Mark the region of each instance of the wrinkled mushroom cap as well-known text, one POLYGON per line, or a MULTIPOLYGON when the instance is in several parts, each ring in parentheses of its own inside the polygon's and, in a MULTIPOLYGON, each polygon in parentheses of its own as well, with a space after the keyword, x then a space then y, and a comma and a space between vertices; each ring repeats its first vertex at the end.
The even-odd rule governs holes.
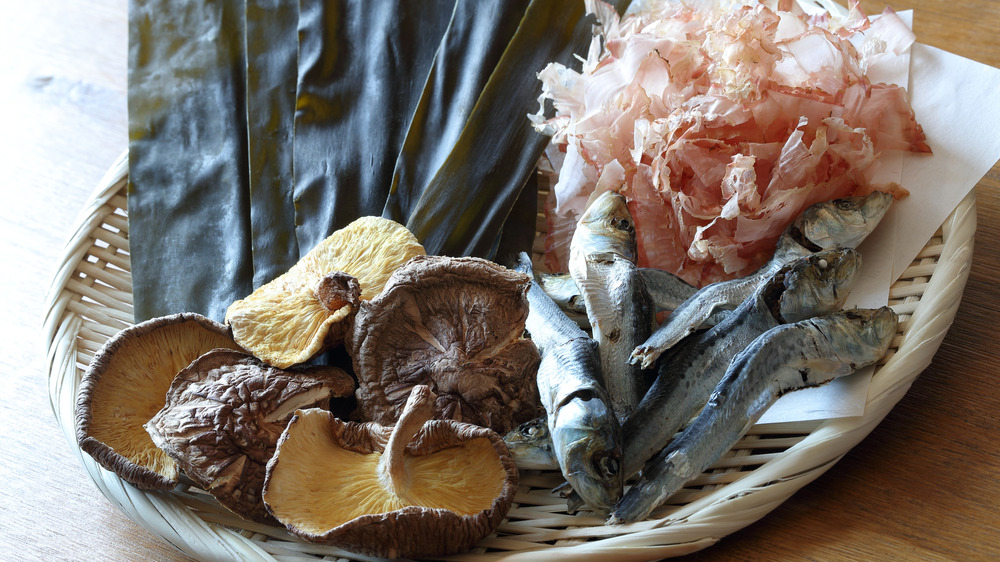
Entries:
POLYGON ((141 489, 171 489, 177 483, 177 469, 173 460, 155 445, 142 426, 164 406, 166 393, 176 374, 201 355, 215 348, 239 349, 222 324, 195 313, 183 313, 149 320, 123 330, 108 340, 94 358, 83 376, 76 403, 77 438, 81 449, 91 455, 100 465, 141 489))
POLYGON ((523 336, 528 310, 527 293, 530 277, 483 259, 423 256, 414 258, 394 273, 381 294, 362 304, 347 342, 359 384, 356 394, 363 419, 386 425, 395 423, 413 385, 427 384, 437 396, 435 417, 473 423, 504 434, 521 423, 537 417, 540 407, 535 377, 540 358, 536 346, 523 336))
POLYGON ((354 391, 354 380, 340 368, 326 366, 302 367, 286 371, 268 366, 248 354, 225 349, 217 349, 202 355, 176 376, 167 393, 165 406, 145 425, 152 440, 170 456, 187 476, 218 499, 221 504, 243 518, 263 522, 272 521, 261 500, 266 464, 274 453, 278 439, 296 410, 311 407, 327 407, 332 396, 347 396, 354 391))
POLYGON ((226 321, 232 328, 235 340, 265 363, 281 368, 304 362, 324 350, 341 343, 361 300, 369 299, 380 292, 391 274, 413 256, 425 254, 424 249, 405 227, 393 221, 379 217, 362 217, 330 235, 299 260, 289 271, 255 290, 251 295, 230 305, 226 314, 226 321))
POLYGON ((510 507, 517 488, 518 472, 500 436, 489 429, 448 420, 427 420, 405 448, 405 486, 400 493, 394 492, 380 466, 393 429, 369 423, 342 422, 326 411, 312 409, 297 412, 280 440, 276 454, 269 463, 263 497, 271 513, 294 534, 309 541, 336 545, 356 552, 383 557, 415 557, 438 556, 467 550, 499 526, 510 507))

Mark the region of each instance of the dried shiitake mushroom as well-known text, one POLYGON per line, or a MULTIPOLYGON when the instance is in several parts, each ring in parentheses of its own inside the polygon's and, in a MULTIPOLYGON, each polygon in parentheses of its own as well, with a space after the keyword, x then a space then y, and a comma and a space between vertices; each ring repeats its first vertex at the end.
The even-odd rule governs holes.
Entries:
POLYGON ((498 527, 510 508, 517 488, 518 472, 500 436, 489 429, 449 420, 429 420, 433 412, 433 395, 427 386, 415 386, 395 427, 340 421, 326 411, 313 409, 298 411, 279 441, 277 451, 268 465, 263 497, 270 512, 294 534, 309 541, 335 545, 367 555, 383 557, 415 557, 438 556, 467 550, 498 527))
POLYGON ((261 499, 266 464, 274 453, 279 438, 297 408, 328 407, 331 397, 347 396, 354 391, 354 381, 347 373, 337 367, 319 366, 293 368, 286 371, 268 366, 248 354, 218 348, 203 355, 177 374, 167 393, 165 406, 145 425, 152 440, 172 458, 187 476, 218 499, 221 504, 243 518, 263 522, 272 521, 261 499))
POLYGON ((530 277, 483 259, 423 256, 414 258, 394 273, 381 294, 361 305, 347 343, 360 385, 356 393, 363 419, 386 425, 394 423, 413 386, 426 383, 437 394, 436 417, 474 423, 504 434, 521 423, 537 417, 540 406, 535 377, 540 358, 536 346, 523 335, 529 306, 526 297, 530 277))
POLYGON ((342 343, 360 300, 369 299, 380 292, 391 274, 412 257, 426 253, 418 241, 405 227, 393 221, 379 217, 362 217, 335 232, 315 247, 285 273, 254 291, 251 295, 230 305, 225 320, 232 328, 235 340, 260 359, 273 366, 283 368, 306 361, 325 349, 342 343))
POLYGON ((149 320, 123 330, 108 340, 95 356, 83 376, 77 397, 76 410, 77 438, 81 449, 91 455, 100 465, 141 489, 169 489, 177 483, 177 468, 173 460, 153 443, 143 425, 163 407, 166 394, 176 374, 201 355, 215 348, 239 349, 224 325, 195 313, 183 313, 149 320))

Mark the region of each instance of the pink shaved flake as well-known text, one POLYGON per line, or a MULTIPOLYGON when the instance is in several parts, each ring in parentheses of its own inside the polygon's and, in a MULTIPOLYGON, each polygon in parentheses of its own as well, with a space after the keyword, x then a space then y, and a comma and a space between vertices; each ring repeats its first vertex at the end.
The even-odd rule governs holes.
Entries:
POLYGON ((825 200, 883 189, 905 197, 903 187, 871 185, 879 155, 891 151, 931 151, 901 87, 873 82, 864 73, 870 58, 901 56, 913 41, 912 33, 891 10, 872 22, 853 1, 847 20, 806 15, 795 2, 746 0, 743 5, 722 9, 733 2, 643 2, 641 9, 619 17, 607 4, 587 0, 602 24, 580 72, 553 63, 539 73, 543 91, 538 114, 530 116, 537 130, 552 137, 553 148, 565 156, 547 206, 546 265, 553 271, 565 271, 569 244, 575 224, 595 190, 616 189, 626 195, 639 235, 639 266, 670 270, 696 286, 749 274, 769 259, 780 232, 807 206, 825 200), (545 115, 546 100, 551 101, 553 115, 545 115))

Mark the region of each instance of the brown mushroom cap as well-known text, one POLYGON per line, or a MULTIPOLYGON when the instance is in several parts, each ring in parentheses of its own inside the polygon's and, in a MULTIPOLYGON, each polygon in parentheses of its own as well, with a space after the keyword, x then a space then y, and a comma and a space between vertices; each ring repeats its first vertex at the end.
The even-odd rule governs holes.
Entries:
POLYGON ((173 458, 186 475, 217 498, 222 505, 246 519, 268 523, 271 519, 261 499, 266 465, 274 452, 278 439, 296 410, 302 408, 327 406, 331 396, 347 396, 354 391, 354 380, 340 368, 326 366, 304 367, 286 371, 267 366, 247 353, 218 348, 198 358, 176 376, 166 395, 166 404, 145 426, 152 440, 173 458))
POLYGON ((268 467, 263 497, 270 512, 294 534, 310 541, 337 545, 352 551, 379 557, 434 557, 466 550, 493 531, 504 519, 517 489, 518 472, 500 436, 491 430, 450 420, 425 421, 432 412, 432 396, 426 386, 419 386, 396 427, 340 421, 326 411, 315 409, 299 411, 289 424, 268 467), (418 400, 425 400, 427 408, 411 407, 418 400))
POLYGON ((528 308, 526 296, 530 277, 483 259, 422 256, 414 258, 393 274, 382 293, 361 306, 347 343, 360 385, 356 393, 363 418, 385 425, 394 424, 413 385, 427 384, 437 395, 436 416, 488 427, 502 434, 539 415, 539 400, 535 377, 540 358, 534 343, 523 337, 528 308))
POLYGON ((123 330, 108 340, 94 358, 83 376, 77 397, 76 408, 77 439, 81 449, 91 455, 100 465, 141 489, 169 489, 177 483, 177 469, 173 460, 152 442, 143 425, 163 407, 166 394, 176 374, 201 355, 214 348, 239 349, 224 325, 195 313, 183 313, 149 320, 123 330))
POLYGON ((251 295, 230 305, 226 314, 226 321, 232 328, 235 340, 260 359, 273 366, 283 368, 306 361, 325 349, 342 343, 360 300, 369 299, 380 292, 391 274, 413 256, 424 254, 424 249, 405 227, 391 220, 378 217, 362 217, 330 235, 299 260, 289 271, 255 290, 251 295))

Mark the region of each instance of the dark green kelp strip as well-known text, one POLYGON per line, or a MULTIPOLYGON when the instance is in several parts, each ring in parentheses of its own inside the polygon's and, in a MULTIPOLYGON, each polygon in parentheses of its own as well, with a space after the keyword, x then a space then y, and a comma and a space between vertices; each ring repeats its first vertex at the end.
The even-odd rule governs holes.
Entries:
POLYGON ((254 274, 253 284, 256 288, 288 270, 301 257, 294 232, 295 222, 292 136, 294 125, 298 48, 298 2, 284 0, 246 0, 246 46, 247 64, 246 85, 248 140, 251 238, 254 274))
POLYGON ((228 305, 285 270, 331 232, 364 215, 383 215, 405 223, 432 253, 491 257, 524 249, 534 232, 533 168, 548 139, 534 132, 526 115, 535 112, 540 86, 535 74, 552 60, 572 66, 574 55, 586 53, 594 21, 579 0, 302 0, 290 3, 279 0, 132 0, 130 15, 130 160, 129 213, 136 320, 181 311, 194 311, 221 320, 228 305))
POLYGON ((455 0, 433 0, 418 2, 410 0, 300 0, 298 83, 294 136, 294 164, 297 237, 300 250, 306 251, 359 216, 383 214, 398 154, 443 35, 454 13, 455 0))
POLYGON ((444 36, 396 162, 392 185, 383 216, 405 224, 409 218, 411 208, 451 152, 489 78, 518 27, 529 0, 458 0, 454 16, 444 36))
POLYGON ((492 252, 494 261, 507 267, 515 268, 518 262, 519 256, 522 252, 531 255, 533 244, 537 230, 539 177, 536 171, 529 175, 501 229, 495 248, 492 252))
POLYGON ((449 155, 416 203, 406 224, 424 245, 428 253, 490 257, 505 220, 549 139, 534 131, 526 116, 537 109, 537 98, 541 90, 536 74, 550 62, 559 62, 568 66, 579 66, 573 55, 585 53, 593 36, 594 17, 585 13, 584 2, 561 2, 534 0, 479 99, 464 130, 449 155))
POLYGON ((197 312, 221 321, 228 304, 252 291, 252 273, 247 168, 247 136, 245 103, 244 0, 181 2, 165 0, 132 0, 129 12, 129 161, 128 214, 135 321, 183 311, 197 312))

